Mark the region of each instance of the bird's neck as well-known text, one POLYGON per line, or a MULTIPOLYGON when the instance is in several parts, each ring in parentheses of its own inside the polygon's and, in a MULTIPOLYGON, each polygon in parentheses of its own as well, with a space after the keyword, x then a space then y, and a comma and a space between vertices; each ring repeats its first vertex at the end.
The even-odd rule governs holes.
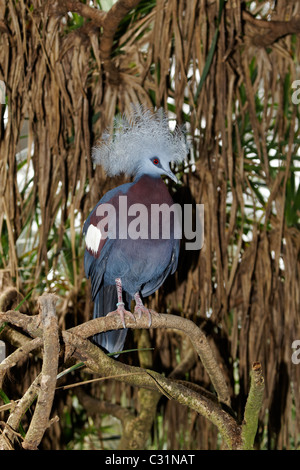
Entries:
POLYGON ((134 200, 141 201, 146 201, 150 204, 151 203, 156 203, 160 204, 163 202, 170 204, 174 203, 168 191, 167 187, 161 177, 154 176, 147 174, 142 174, 139 178, 135 178, 133 186, 131 190, 131 194, 134 200))
POLYGON ((147 181, 151 180, 153 182, 162 182, 161 177, 161 176, 156 174, 154 175, 142 173, 137 173, 134 179, 134 183, 136 183, 140 180, 147 181))

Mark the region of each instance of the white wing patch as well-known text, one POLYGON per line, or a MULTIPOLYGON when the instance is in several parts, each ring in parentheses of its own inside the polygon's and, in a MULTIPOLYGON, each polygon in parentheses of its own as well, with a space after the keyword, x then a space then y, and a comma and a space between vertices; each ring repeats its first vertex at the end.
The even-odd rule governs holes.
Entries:
POLYGON ((92 224, 88 227, 88 228, 85 239, 86 245, 88 250, 92 251, 95 255, 98 251, 101 239, 101 233, 99 229, 92 224))

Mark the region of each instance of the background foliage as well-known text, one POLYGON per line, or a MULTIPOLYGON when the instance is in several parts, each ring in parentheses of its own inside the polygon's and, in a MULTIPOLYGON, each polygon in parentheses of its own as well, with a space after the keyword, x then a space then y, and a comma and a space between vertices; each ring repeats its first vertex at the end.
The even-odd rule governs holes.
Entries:
MULTIPOLYGON (((299 317, 300 307, 300 271, 299 106, 292 101, 294 80, 299 79, 299 2, 279 1, 165 0, 105 2, 7 0, 0 7, 0 79, 6 83, 6 104, 1 105, 0 140, 0 291, 13 284, 27 300, 26 309, 33 313, 36 297, 46 290, 59 294, 58 312, 60 327, 76 325, 90 318, 92 310, 88 283, 84 278, 82 225, 90 210, 108 189, 123 182, 124 178, 107 179, 101 168, 93 168, 90 156, 92 147, 117 112, 127 111, 131 104, 139 101, 151 107, 164 107, 169 113, 171 124, 186 124, 191 150, 186 166, 177 170, 182 184, 170 187, 176 201, 205 204, 205 242, 200 253, 182 251, 178 271, 147 304, 156 310, 176 313, 192 319, 206 332, 231 387, 234 410, 239 413, 243 410, 249 386, 249 373, 252 362, 259 360, 262 364, 266 387, 256 444, 257 448, 281 449, 299 446, 300 366, 292 363, 292 342, 300 337, 299 317)), ((50 429, 43 442, 44 448, 114 447, 122 430, 110 410, 104 418, 89 408, 86 394, 119 404, 125 409, 138 410, 141 396, 127 385, 107 382, 79 391, 57 393, 55 405, 61 420, 50 429)), ((149 448, 211 449, 220 446, 216 429, 203 418, 173 402, 161 398, 149 437, 149 448)), ((184 358, 191 358, 184 372, 188 380, 206 387, 209 382, 203 367, 196 361, 185 339, 172 331, 150 332, 153 368, 169 375, 184 358)), ((20 396, 39 367, 38 360, 28 360, 6 384, 8 396, 20 396), (20 384, 16 377, 25 369, 27 374, 20 384)), ((119 359, 134 364, 140 360, 135 352, 119 359)), ((137 336, 129 335, 128 346, 136 346, 137 336)))

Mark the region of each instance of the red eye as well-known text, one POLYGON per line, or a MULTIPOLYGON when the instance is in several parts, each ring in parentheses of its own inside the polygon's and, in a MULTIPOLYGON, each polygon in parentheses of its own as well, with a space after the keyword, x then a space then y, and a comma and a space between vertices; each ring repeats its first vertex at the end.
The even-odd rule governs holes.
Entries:
POLYGON ((154 158, 153 161, 153 162, 156 166, 159 162, 158 158, 154 158))

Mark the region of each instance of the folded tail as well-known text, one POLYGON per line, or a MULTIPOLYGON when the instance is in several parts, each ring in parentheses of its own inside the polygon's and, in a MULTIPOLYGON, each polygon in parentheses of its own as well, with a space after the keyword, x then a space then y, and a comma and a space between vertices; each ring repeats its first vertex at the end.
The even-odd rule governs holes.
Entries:
MULTIPOLYGON (((110 312, 115 311, 117 307, 116 305, 118 301, 117 296, 116 286, 112 285, 101 286, 94 300, 94 308, 93 317, 96 318, 106 316, 110 312)), ((95 343, 110 353, 123 351, 123 349, 127 333, 127 328, 124 329, 114 330, 94 335, 93 339, 95 343)), ((131 297, 127 293, 123 292, 123 301, 125 304, 125 309, 130 310, 131 297)))

